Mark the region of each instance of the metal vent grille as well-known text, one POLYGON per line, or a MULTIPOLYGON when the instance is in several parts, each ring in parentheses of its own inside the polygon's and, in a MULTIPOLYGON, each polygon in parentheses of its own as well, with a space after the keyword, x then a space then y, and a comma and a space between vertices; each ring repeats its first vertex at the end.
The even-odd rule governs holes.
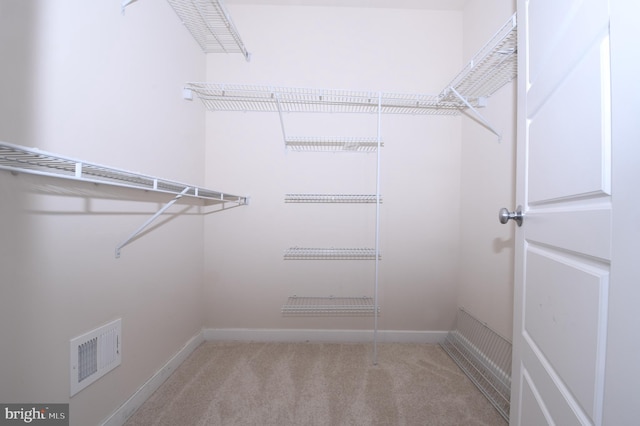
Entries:
POLYGON ((98 339, 96 337, 78 346, 78 382, 81 382, 97 372, 98 368, 97 359, 97 353, 98 339))
POLYGON ((75 338, 70 341, 70 384, 70 396, 74 395, 116 367, 121 364, 121 320, 119 319, 75 338))

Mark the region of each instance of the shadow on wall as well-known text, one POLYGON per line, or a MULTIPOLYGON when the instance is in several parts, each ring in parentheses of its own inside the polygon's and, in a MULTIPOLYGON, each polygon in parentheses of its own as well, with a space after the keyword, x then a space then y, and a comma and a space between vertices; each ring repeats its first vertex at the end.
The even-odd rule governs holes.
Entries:
POLYGON ((513 251, 515 244, 514 235, 507 239, 499 238, 495 238, 492 245, 493 247, 493 252, 497 254, 505 250, 509 250, 513 251))

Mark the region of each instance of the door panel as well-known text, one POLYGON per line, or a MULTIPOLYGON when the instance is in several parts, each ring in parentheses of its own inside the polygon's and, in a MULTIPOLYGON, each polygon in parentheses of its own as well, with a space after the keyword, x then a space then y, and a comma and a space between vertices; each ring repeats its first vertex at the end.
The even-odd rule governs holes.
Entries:
MULTIPOLYGON (((589 416, 585 414, 581 407, 573 397, 561 379, 550 366, 534 344, 528 344, 522 352, 522 381, 531 388, 536 389, 537 398, 529 403, 538 405, 537 409, 546 414, 546 422, 535 425, 542 426, 547 424, 560 426, 587 425, 591 423, 589 416)), ((530 424, 528 415, 523 409, 518 408, 520 414, 510 419, 512 424, 530 424)), ((527 407, 527 412, 534 412, 533 407, 527 407)), ((525 340, 529 341, 529 337, 525 334, 525 340)))
POLYGON ((522 424, 528 426, 537 426, 547 424, 551 417, 543 411, 544 404, 541 400, 538 392, 532 387, 534 386, 529 379, 529 376, 525 370, 523 378, 522 401, 522 409, 523 419, 525 419, 522 424))
POLYGON ((528 241, 547 244, 557 248, 579 253, 601 259, 609 259, 611 252, 611 230, 609 225, 611 221, 610 203, 605 202, 600 206, 589 207, 584 210, 576 210, 565 206, 560 209, 548 210, 539 209, 535 211, 531 210, 527 218, 527 226, 526 233, 528 241))
MULTIPOLYGON (((608 59, 608 38, 605 37, 588 52, 556 90, 547 98, 537 111, 531 111, 529 117, 529 135, 536 143, 529 146, 530 163, 546 165, 544 167, 532 169, 529 175, 529 203, 533 204, 545 201, 585 195, 610 194, 610 171, 608 167, 610 156, 610 113, 608 87, 609 83, 608 70, 604 65, 608 59)), ((529 92, 534 98, 537 86, 533 84, 529 92)), ((537 108, 534 104, 529 108, 537 108)))
MULTIPOLYGON (((519 31, 526 23, 528 36, 526 43, 528 60, 527 81, 529 86, 538 85, 529 100, 534 110, 570 72, 577 62, 582 59, 586 51, 592 48, 594 40, 600 39, 608 33, 608 2, 603 0, 537 0, 533 2, 522 0, 521 3, 527 3, 527 21, 518 18, 519 31)), ((522 52, 523 45, 519 45, 519 60, 522 52)), ((519 13, 523 9, 519 6, 519 13)))
POLYGON ((527 271, 525 292, 524 321, 524 329, 539 352, 562 380, 572 396, 593 419, 596 388, 602 381, 602 372, 599 363, 604 355, 605 344, 602 327, 606 320, 606 300, 600 296, 607 294, 609 269, 587 264, 580 259, 570 257, 540 248, 531 247, 527 253, 527 271))

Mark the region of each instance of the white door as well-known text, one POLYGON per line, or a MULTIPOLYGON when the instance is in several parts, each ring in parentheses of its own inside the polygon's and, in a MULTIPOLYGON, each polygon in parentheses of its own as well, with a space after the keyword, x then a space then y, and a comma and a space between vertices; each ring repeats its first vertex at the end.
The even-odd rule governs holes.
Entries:
POLYGON ((519 51, 517 201, 524 208, 524 223, 516 230, 516 264, 514 314, 514 360, 510 419, 512 424, 536 426, 550 424, 562 426, 602 423, 603 413, 612 243, 611 98, 609 25, 608 0, 518 0, 519 51))

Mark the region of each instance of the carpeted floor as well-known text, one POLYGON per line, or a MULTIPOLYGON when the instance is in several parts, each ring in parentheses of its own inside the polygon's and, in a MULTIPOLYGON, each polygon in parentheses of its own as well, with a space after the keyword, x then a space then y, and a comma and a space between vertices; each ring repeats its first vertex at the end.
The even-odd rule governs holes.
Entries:
POLYGON ((426 344, 378 344, 378 365, 372 365, 372 344, 240 342, 204 342, 190 356, 128 421, 126 426, 145 425, 191 426, 202 425, 297 425, 443 425, 469 426, 478 425, 501 426, 508 424, 439 346, 426 344))

